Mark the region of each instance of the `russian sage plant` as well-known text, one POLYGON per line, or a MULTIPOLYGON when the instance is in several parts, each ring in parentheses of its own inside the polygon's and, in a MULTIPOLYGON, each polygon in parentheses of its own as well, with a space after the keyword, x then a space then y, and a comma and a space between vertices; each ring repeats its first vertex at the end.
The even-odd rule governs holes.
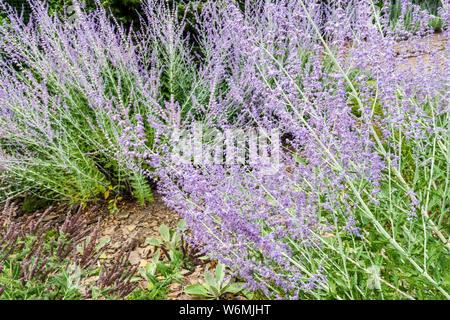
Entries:
POLYGON ((69 23, 66 16, 49 15, 47 5, 37 0, 30 4, 32 11, 29 23, 25 24, 22 17, 2 2, 1 9, 7 16, 9 23, 0 24, 0 62, 1 68, 0 101, 1 174, 7 196, 35 193, 42 197, 84 202, 106 192, 109 185, 128 183, 142 202, 151 198, 150 188, 140 172, 142 165, 132 155, 134 149, 138 149, 141 144, 151 145, 151 129, 142 121, 142 115, 147 109, 142 107, 140 91, 146 91, 145 85, 146 74, 143 75, 130 35, 125 34, 121 27, 113 22, 102 8, 90 13, 85 12, 77 2, 77 19, 69 23))
MULTIPOLYGON (((244 12, 232 1, 211 2, 202 10, 202 47, 206 50, 204 67, 209 69, 212 83, 208 114, 216 115, 225 112, 226 116, 215 122, 217 128, 229 126, 241 127, 280 128, 285 136, 281 169, 274 175, 261 174, 253 166, 195 165, 184 164, 175 169, 161 170, 161 190, 166 196, 166 202, 181 214, 192 231, 192 242, 202 246, 203 250, 235 271, 233 275, 246 279, 248 288, 260 291, 270 297, 293 298, 413 298, 429 296, 448 298, 448 235, 445 230, 448 210, 448 107, 448 67, 442 51, 434 50, 426 43, 419 44, 420 49, 429 54, 436 63, 410 66, 407 58, 401 55, 402 39, 416 40, 430 33, 427 22, 419 24, 420 30, 392 29, 387 15, 382 16, 371 1, 337 2, 324 9, 317 1, 248 2, 244 12), (236 114, 229 114, 230 105, 236 114)), ((427 14, 417 17, 426 22, 427 14)))
MULTIPOLYGON (((77 24, 64 23, 64 17, 48 16, 46 6, 32 0, 33 15, 28 25, 2 4, 10 22, 0 26, 1 85, 0 96, 1 180, 17 195, 44 190, 61 198, 92 198, 112 183, 131 184, 138 199, 147 200, 149 178, 157 182, 166 204, 181 215, 190 231, 189 244, 227 267, 230 276, 247 281, 243 288, 270 298, 398 299, 450 298, 449 287, 449 140, 448 47, 434 47, 429 22, 434 17, 409 1, 401 1, 401 13, 395 24, 390 20, 394 6, 380 6, 372 0, 323 2, 318 0, 235 1, 223 0, 188 6, 196 19, 195 36, 187 34, 187 11, 182 15, 164 1, 150 0, 144 2, 139 29, 126 33, 101 7, 89 14, 81 9, 77 24), (279 130, 281 141, 271 140, 265 154, 252 163, 234 147, 227 156, 241 161, 213 163, 189 156, 180 162, 172 161, 180 142, 174 132, 190 132, 195 139, 198 126, 206 130, 199 144, 205 153, 225 151, 217 137, 233 130, 246 132, 279 130), (266 158, 279 152, 279 167, 269 174, 263 169, 266 158), (428 64, 411 58, 408 44, 427 58, 428 64)), ((444 0, 438 14, 443 20, 443 38, 448 37, 449 2, 444 0)), ((250 154, 253 142, 228 141, 227 147, 241 145, 250 154)), ((198 150, 198 145, 188 138, 181 147, 198 150)))

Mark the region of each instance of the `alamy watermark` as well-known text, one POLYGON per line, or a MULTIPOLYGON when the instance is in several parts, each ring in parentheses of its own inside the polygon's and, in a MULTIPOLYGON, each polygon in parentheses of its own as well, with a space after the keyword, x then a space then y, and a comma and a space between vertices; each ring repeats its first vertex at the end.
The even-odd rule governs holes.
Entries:
POLYGON ((265 174, 274 174, 280 169, 280 134, 278 129, 267 130, 262 128, 251 128, 227 129, 223 131, 213 128, 206 127, 199 123, 195 123, 192 130, 181 130, 177 129, 173 130, 171 138, 172 147, 171 158, 172 163, 176 165, 180 164, 209 165, 219 164, 247 166, 253 170, 258 170, 265 174))

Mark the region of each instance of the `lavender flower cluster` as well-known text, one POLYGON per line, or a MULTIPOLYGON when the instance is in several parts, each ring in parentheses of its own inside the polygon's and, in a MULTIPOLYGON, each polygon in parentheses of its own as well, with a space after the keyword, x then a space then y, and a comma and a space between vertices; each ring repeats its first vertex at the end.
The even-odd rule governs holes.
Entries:
MULTIPOLYGON (((34 183, 43 176, 42 170, 50 166, 58 167, 62 176, 103 184, 107 178, 100 170, 83 170, 81 163, 96 162, 98 155, 114 162, 117 170, 156 180, 167 204, 183 217, 193 235, 188 241, 227 266, 246 281, 251 290, 260 290, 270 297, 298 298, 301 293, 327 289, 327 275, 322 265, 326 257, 315 254, 322 249, 320 239, 326 234, 342 232, 362 237, 361 217, 372 221, 383 235, 390 236, 377 223, 371 208, 380 204, 381 187, 386 181, 386 171, 397 177, 405 196, 402 211, 412 218, 419 206, 419 197, 400 172, 401 150, 392 140, 414 141, 410 151, 421 164, 421 155, 434 141, 429 137, 442 137, 446 129, 436 123, 448 113, 448 45, 443 51, 422 40, 433 31, 428 25, 431 15, 405 0, 401 5, 403 10, 394 27, 389 20, 389 5, 380 9, 370 0, 334 1, 328 5, 316 0, 245 1, 245 11, 233 0, 208 1, 201 6, 190 6, 196 18, 195 39, 186 35, 186 19, 164 1, 147 0, 143 6, 140 28, 127 34, 120 26, 111 22, 103 9, 88 14, 81 9, 78 24, 65 24, 57 17, 47 15, 46 6, 32 0, 33 18, 27 26, 12 12, 8 13, 9 24, 0 25, 0 62, 0 113, 1 165, 7 181, 34 183), (257 162, 251 165, 175 164, 170 161, 173 145, 170 137, 174 130, 193 130, 198 123, 215 130, 249 128, 278 129, 282 134, 281 168, 272 175, 260 174, 257 162), (438 63, 415 63, 404 48, 405 38, 421 54, 438 63)), ((444 38, 447 34, 449 1, 443 1, 444 38)), ((49 187, 52 179, 42 179, 40 184, 49 187)), ((55 192, 70 193, 55 186, 55 192)), ((7 6, 1 2, 1 9, 8 12, 7 6)), ((205 138, 203 144, 213 143, 205 138)))

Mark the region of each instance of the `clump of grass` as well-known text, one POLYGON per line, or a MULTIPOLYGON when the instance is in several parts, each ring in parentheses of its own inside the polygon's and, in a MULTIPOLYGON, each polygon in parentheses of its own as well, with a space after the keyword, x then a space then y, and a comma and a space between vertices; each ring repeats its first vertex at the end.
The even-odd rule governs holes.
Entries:
POLYGON ((136 268, 130 267, 127 262, 130 248, 125 247, 118 256, 114 266, 105 266, 99 267, 101 257, 107 247, 105 243, 98 243, 99 226, 88 228, 85 220, 79 211, 76 215, 68 215, 60 227, 54 228, 48 223, 43 222, 52 209, 48 209, 40 215, 36 212, 29 216, 16 217, 17 208, 14 204, 7 201, 0 216, 0 299, 13 300, 51 299, 57 300, 64 299, 117 298, 124 298, 136 289, 136 283, 131 282, 131 278, 136 273, 136 268))

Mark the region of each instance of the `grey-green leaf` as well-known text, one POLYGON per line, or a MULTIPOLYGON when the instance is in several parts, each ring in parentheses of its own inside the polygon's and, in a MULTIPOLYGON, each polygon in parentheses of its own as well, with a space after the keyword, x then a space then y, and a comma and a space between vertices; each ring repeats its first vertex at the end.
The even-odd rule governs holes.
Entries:
POLYGON ((208 297, 208 292, 205 287, 199 284, 193 284, 195 285, 191 285, 185 288, 185 291, 187 294, 199 296, 208 297))
POLYGON ((160 233, 162 237, 165 241, 170 242, 170 231, 168 227, 166 225, 162 224, 159 229, 160 231, 160 233))
POLYGON ((148 238, 147 240, 146 238, 146 243, 154 246, 160 246, 161 244, 160 240, 159 240, 155 238, 148 238))

